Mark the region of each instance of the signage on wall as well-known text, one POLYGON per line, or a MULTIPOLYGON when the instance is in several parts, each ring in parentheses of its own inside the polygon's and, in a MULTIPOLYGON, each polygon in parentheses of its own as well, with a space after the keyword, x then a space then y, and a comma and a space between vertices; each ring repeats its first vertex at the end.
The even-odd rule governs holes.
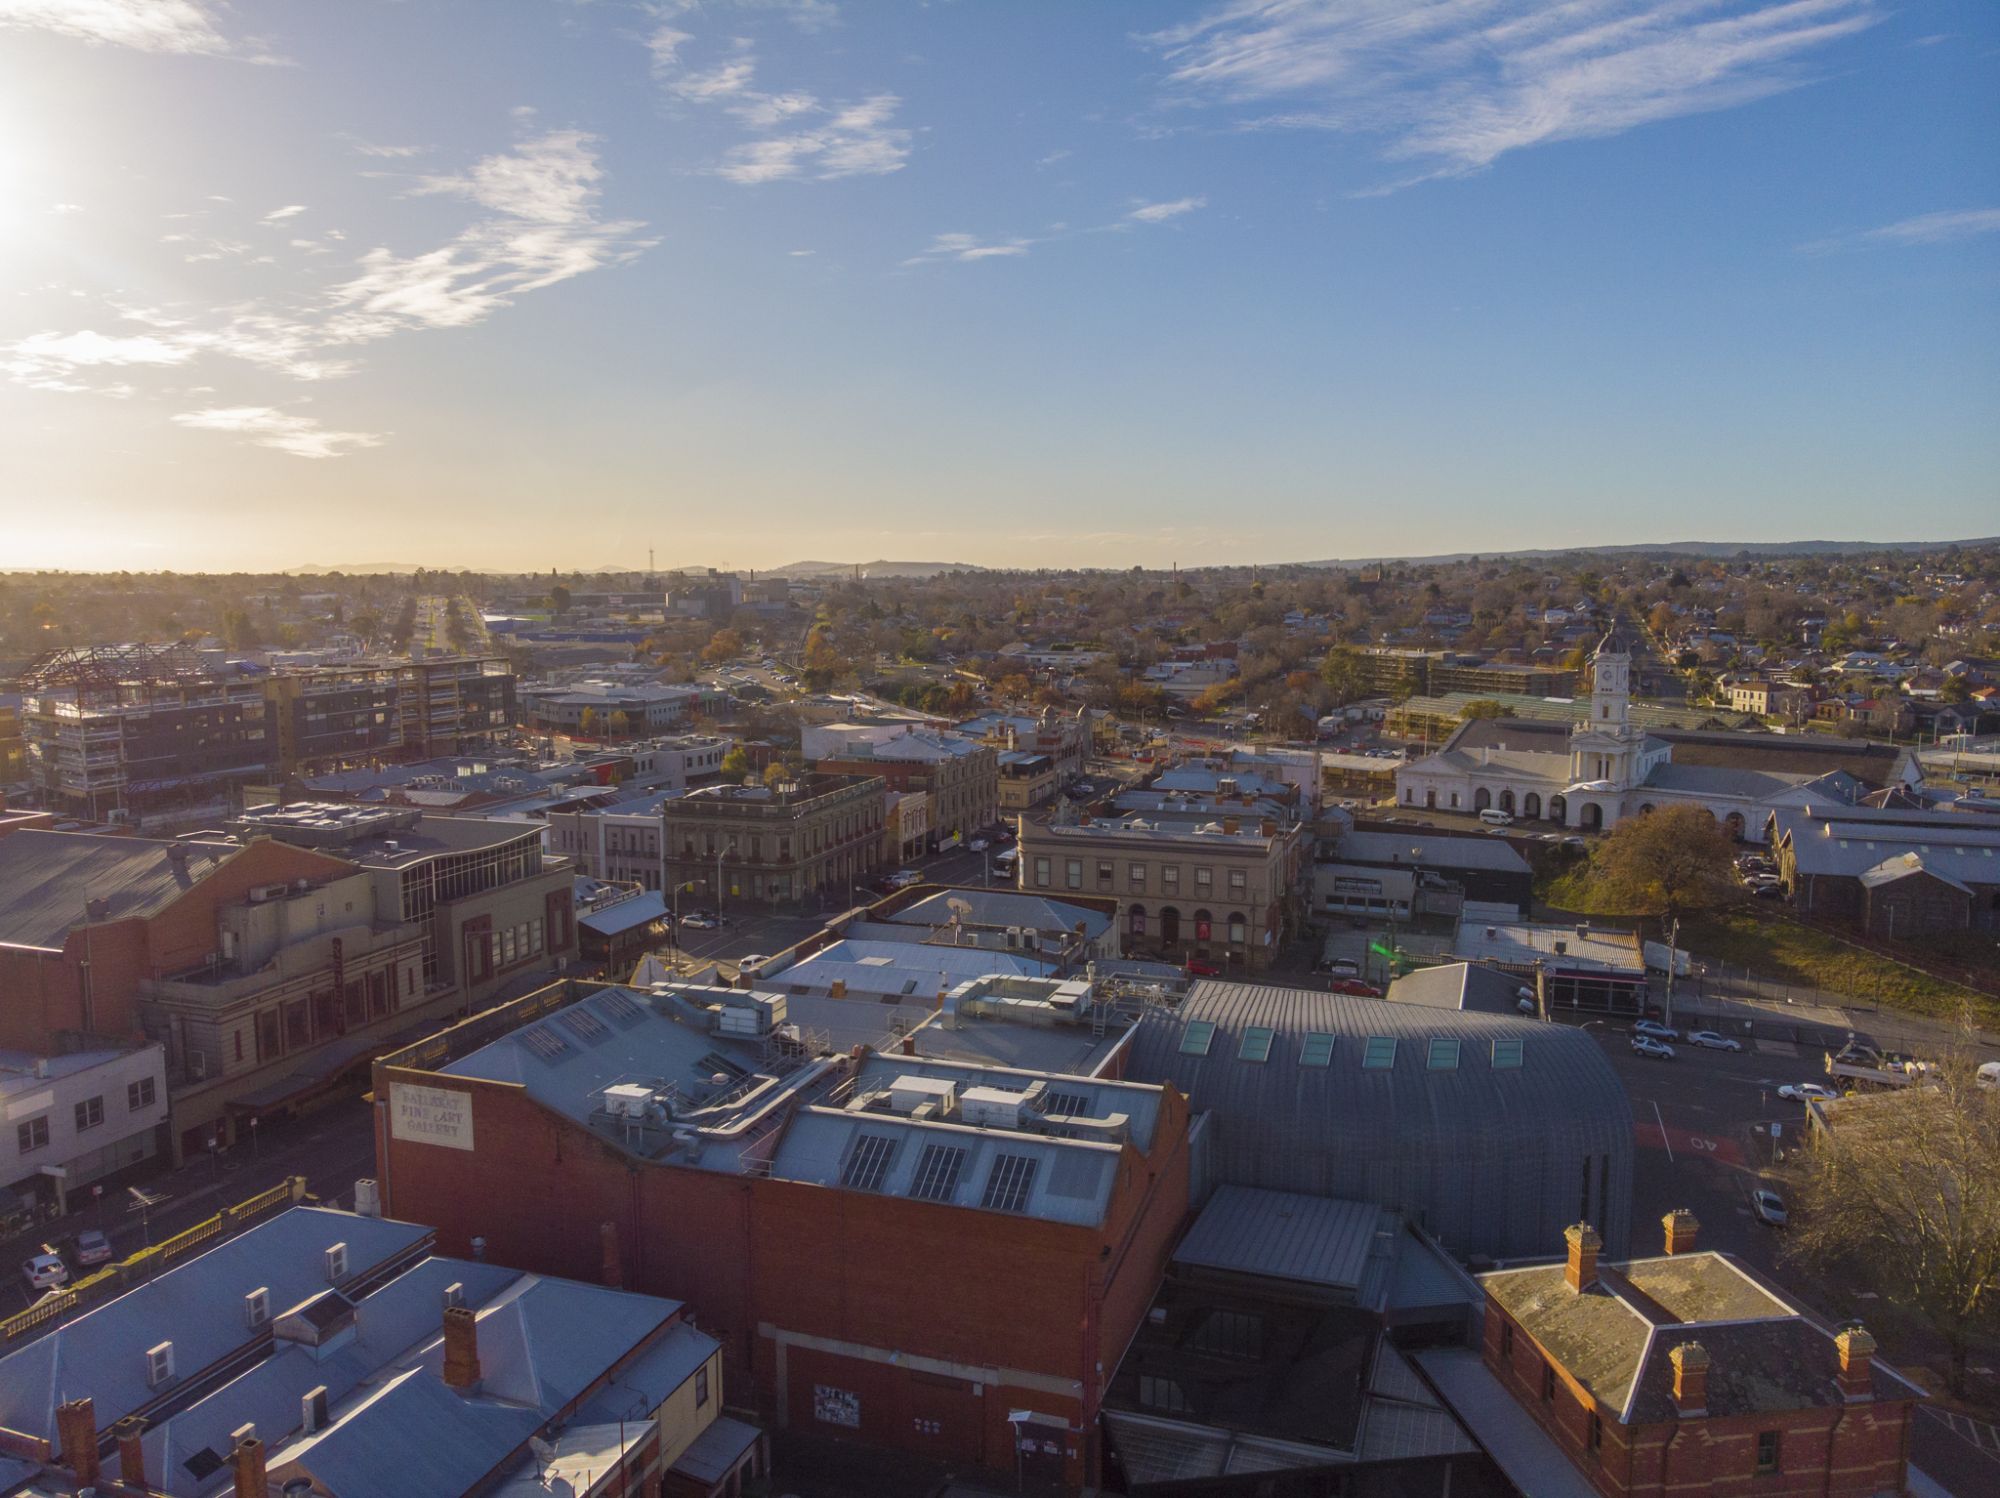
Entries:
POLYGON ((860 1427, 860 1404, 858 1393, 815 1383, 813 1387, 814 1414, 817 1421, 856 1430, 860 1427))
POLYGON ((475 1147, 470 1093, 402 1083, 392 1083, 390 1087, 391 1133, 394 1138, 470 1151, 475 1147))

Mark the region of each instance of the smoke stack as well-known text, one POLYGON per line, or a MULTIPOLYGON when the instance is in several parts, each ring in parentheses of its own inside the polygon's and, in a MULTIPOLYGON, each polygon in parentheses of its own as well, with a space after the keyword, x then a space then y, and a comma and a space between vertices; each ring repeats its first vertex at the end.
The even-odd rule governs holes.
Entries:
MULTIPOLYGON (((266 1455, 263 1443, 252 1433, 239 1440, 233 1448, 233 1498, 268 1498, 268 1483, 266 1469, 266 1455)), ((254 1426, 242 1429, 254 1431, 254 1426)))
POLYGON ((1677 1345, 1670 1351, 1669 1358, 1673 1372, 1673 1396, 1677 1412, 1684 1417, 1698 1417, 1706 1414, 1706 1383, 1710 1367, 1710 1357, 1699 1343, 1691 1341, 1677 1345))
POLYGON ((1602 1246, 1601 1236, 1586 1222, 1579 1222, 1565 1230, 1565 1239, 1568 1250, 1565 1281, 1572 1292, 1580 1293, 1596 1283, 1597 1276, 1597 1258, 1602 1246))
POLYGON ((112 1429, 116 1438, 120 1472, 120 1481, 127 1486, 144 1489, 147 1485, 142 1437, 145 1429, 145 1421, 136 1416, 129 1415, 120 1419, 112 1429))
POLYGON ((600 1224, 600 1235, 603 1284, 612 1289, 622 1289, 622 1262, 618 1232, 614 1222, 607 1220, 600 1224))
POLYGON ((97 1480, 100 1470, 94 1419, 94 1402, 89 1396, 61 1403, 57 1409, 57 1428, 60 1460, 74 1475, 79 1486, 89 1485, 97 1480))
POLYGON ((1665 1235, 1665 1252, 1668 1256, 1690 1253, 1695 1251, 1699 1229, 1699 1221, 1690 1210, 1683 1208, 1669 1212, 1662 1219, 1665 1235))
POLYGON ((471 1392, 481 1382, 481 1371, 478 1357, 476 1320, 473 1311, 463 1306, 447 1308, 443 1314, 444 1354, 442 1378, 447 1387, 464 1392, 471 1392))
POLYGON ((1872 1359, 1877 1347, 1875 1339, 1857 1323, 1844 1329, 1834 1339, 1839 1355, 1839 1370, 1837 1381, 1844 1400, 1848 1402, 1866 1402, 1873 1398, 1872 1359))

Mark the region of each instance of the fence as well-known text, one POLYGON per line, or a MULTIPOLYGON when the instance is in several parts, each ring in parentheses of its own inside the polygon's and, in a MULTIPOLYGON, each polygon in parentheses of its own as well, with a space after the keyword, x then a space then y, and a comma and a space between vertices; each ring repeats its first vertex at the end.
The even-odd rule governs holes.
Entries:
POLYGON ((0 1321, 0 1347, 57 1320, 73 1309, 118 1295, 135 1283, 145 1281, 175 1259, 237 1227, 243 1226, 277 1207, 303 1199, 307 1178, 295 1175, 278 1184, 117 1263, 112 1264, 62 1290, 45 1296, 24 1312, 0 1321))

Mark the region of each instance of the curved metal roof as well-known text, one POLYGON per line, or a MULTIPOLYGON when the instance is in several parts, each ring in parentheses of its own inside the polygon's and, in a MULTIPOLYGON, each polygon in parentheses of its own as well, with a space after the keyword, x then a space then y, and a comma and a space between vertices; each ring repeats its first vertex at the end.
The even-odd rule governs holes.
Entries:
POLYGON ((1607 1242, 1624 1242, 1629 1231, 1634 1118, 1623 1086, 1593 1038, 1573 1028, 1510 1016, 1403 1004, 1305 990, 1210 981, 1197 984, 1175 1012, 1149 1011, 1134 1040, 1127 1077, 1174 1084, 1217 1124, 1209 1152, 1215 1181, 1369 1201, 1404 1211, 1456 1251, 1502 1257, 1541 1253, 1586 1206, 1607 1242))

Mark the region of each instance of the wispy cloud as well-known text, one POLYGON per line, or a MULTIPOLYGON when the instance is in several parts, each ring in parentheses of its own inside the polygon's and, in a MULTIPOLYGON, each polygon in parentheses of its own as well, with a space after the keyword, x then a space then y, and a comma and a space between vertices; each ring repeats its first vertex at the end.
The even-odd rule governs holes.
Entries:
MULTIPOLYGON (((727 180, 748 185, 808 176, 829 180, 862 175, 883 175, 903 169, 910 151, 911 131, 893 123, 900 99, 885 93, 833 110, 828 118, 803 129, 740 144, 729 149, 715 172, 727 180)), ((805 96, 793 96, 796 103, 790 114, 819 113, 823 107, 805 96)))
POLYGON ((50 206, 48 211, 52 214, 59 216, 65 216, 83 212, 82 205, 70 202, 60 202, 50 206))
POLYGON ((938 234, 924 251, 902 262, 906 266, 945 260, 964 262, 1025 255, 1036 240, 1020 238, 994 242, 983 242, 972 234, 954 232, 938 234))
POLYGON ((1870 229, 1826 238, 1799 247, 1804 253, 1818 254, 1877 245, 1920 246, 1951 243, 2000 232, 2000 208, 1942 211, 1920 215, 1870 229))
POLYGON ((1513 150, 1567 140, 1615 135, 1651 122, 1735 107, 1807 82, 1807 54, 1875 24, 1881 13, 1875 0, 1566 0, 1555 5, 1522 0, 1233 0, 1197 19, 1146 38, 1168 63, 1167 83, 1178 100, 1281 108, 1239 119, 1248 128, 1315 128, 1382 135, 1389 158, 1419 163, 1418 179, 1477 171, 1513 150))
POLYGON ((412 145, 385 144, 374 142, 347 131, 338 131, 334 137, 344 142, 361 155, 385 159, 406 159, 425 154, 432 148, 426 146, 412 145))
POLYGON ((241 436, 254 445, 271 448, 305 459, 324 459, 340 457, 353 450, 378 446, 383 440, 382 434, 324 429, 317 419, 263 406, 213 407, 174 414, 170 419, 177 425, 194 429, 224 432, 241 436))
POLYGON ((274 225, 295 217, 307 211, 306 205, 294 204, 281 207, 263 216, 259 221, 266 225, 274 225))
POLYGON ((151 52, 221 56, 238 55, 257 61, 274 61, 258 49, 230 41, 218 27, 213 16, 217 7, 194 0, 0 0, 0 27, 44 30, 95 44, 118 45, 151 52))
POLYGON ((1171 201, 1143 204, 1131 210, 1126 216, 1130 220, 1148 224, 1160 223, 1206 207, 1206 196, 1191 196, 1171 201))

